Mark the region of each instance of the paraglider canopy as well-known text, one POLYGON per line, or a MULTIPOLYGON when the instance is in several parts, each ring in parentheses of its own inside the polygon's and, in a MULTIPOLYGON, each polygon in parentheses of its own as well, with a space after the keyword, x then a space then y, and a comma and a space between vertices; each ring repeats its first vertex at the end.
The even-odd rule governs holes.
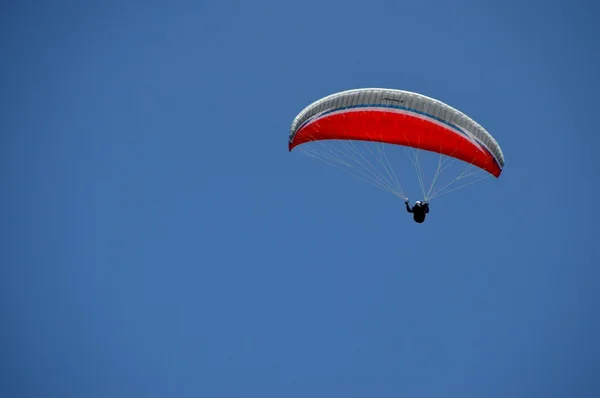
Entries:
POLYGON ((386 89, 355 89, 331 95, 313 103, 303 110, 295 119, 291 126, 289 140, 289 150, 306 142, 331 139, 374 141, 411 147, 439 153, 459 159, 485 170, 496 177, 500 176, 504 163, 503 154, 497 142, 483 127, 461 112, 441 102, 423 95, 406 91, 386 89))
POLYGON ((339 92, 315 101, 300 112, 293 121, 289 132, 288 145, 289 151, 300 146, 311 156, 316 157, 405 199, 405 195, 387 157, 386 146, 402 147, 416 151, 411 161, 415 167, 425 202, 442 193, 439 189, 430 196, 440 173, 448 167, 448 159, 460 161, 467 165, 467 170, 454 179, 452 183, 474 175, 473 168, 489 176, 500 177, 504 167, 504 155, 497 141, 482 126, 460 111, 442 102, 418 93, 400 90, 377 88, 365 88, 339 92), (427 191, 422 180, 422 169, 419 163, 419 150, 439 155, 439 160, 431 188, 427 191), (359 151, 356 142, 379 145, 376 150, 366 145, 367 151, 359 151), (382 164, 384 170, 373 170, 376 163, 382 164), (370 154, 377 158, 374 163, 365 158, 370 154), (338 147, 330 146, 333 142, 339 143, 338 147))

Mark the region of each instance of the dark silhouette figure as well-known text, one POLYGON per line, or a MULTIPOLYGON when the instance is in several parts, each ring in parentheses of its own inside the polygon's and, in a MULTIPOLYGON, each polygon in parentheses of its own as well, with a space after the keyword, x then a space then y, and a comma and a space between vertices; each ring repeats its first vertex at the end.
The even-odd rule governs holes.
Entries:
POLYGON ((429 205, 427 202, 423 202, 417 201, 413 207, 410 207, 408 199, 405 201, 407 212, 413 213, 413 218, 415 222, 420 223, 424 223, 426 216, 429 212, 429 205))

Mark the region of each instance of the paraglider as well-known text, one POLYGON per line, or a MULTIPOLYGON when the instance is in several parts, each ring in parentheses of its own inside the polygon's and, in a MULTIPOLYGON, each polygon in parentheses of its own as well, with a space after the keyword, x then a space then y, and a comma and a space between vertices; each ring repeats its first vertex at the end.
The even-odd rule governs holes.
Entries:
POLYGON ((396 171, 404 172, 406 168, 394 168, 388 154, 398 147, 415 152, 409 158, 415 169, 423 200, 417 207, 410 208, 416 220, 424 220, 429 210, 429 203, 432 199, 490 176, 499 178, 504 168, 504 155, 497 141, 481 126, 465 114, 440 101, 417 93, 401 90, 377 88, 366 88, 344 91, 327 96, 307 106, 294 118, 289 132, 288 145, 289 152, 300 146, 308 155, 324 161, 405 200, 408 209, 408 200, 396 171), (421 153, 433 154, 440 157, 435 163, 435 171, 430 188, 426 189, 421 153), (453 161, 465 165, 465 170, 438 190, 441 173, 448 169, 453 161), (477 180, 449 189, 456 182, 463 182, 472 176, 478 176, 477 180), (365 145, 363 150, 359 149, 360 142, 365 145))
POLYGON ((405 201, 406 209, 408 213, 412 213, 414 221, 418 223, 423 223, 427 214, 429 213, 429 206, 428 202, 424 202, 416 201, 414 206, 411 209, 408 198, 405 201))

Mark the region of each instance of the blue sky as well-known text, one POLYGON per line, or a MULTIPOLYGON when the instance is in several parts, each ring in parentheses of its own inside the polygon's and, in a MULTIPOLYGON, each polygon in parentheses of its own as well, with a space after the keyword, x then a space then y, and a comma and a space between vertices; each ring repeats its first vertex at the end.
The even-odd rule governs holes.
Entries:
POLYGON ((474 2, 310 1, 298 2, 122 2, 5 2, 0 6, 2 190, 2 263, 1 395, 9 397, 513 397, 597 397, 600 393, 598 298, 598 183, 596 103, 600 57, 595 44, 597 6, 586 1, 474 2), (425 224, 415 225, 399 200, 318 161, 287 150, 288 129, 296 113, 314 100, 337 91, 361 87, 386 87, 415 91, 444 101, 472 116, 495 136, 507 157, 504 174, 438 198, 425 224))

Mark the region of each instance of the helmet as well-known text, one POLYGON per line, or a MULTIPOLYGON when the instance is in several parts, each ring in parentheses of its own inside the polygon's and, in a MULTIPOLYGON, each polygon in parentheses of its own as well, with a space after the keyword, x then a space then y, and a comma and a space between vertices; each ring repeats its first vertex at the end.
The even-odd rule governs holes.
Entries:
POLYGON ((416 201, 415 203, 416 205, 420 205, 422 203, 420 201, 416 201))

